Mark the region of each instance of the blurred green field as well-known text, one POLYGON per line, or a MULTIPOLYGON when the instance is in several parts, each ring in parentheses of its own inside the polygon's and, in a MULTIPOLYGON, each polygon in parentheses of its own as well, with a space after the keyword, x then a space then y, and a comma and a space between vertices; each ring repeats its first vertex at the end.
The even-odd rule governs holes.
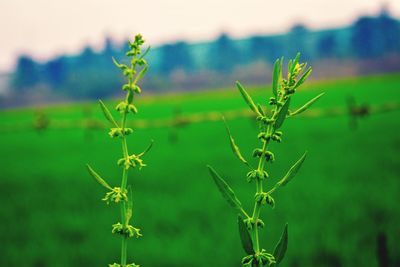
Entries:
MULTIPOLYGON (((400 208, 398 202, 400 191, 400 110, 359 119, 357 130, 350 130, 348 117, 302 118, 290 119, 283 125, 284 137, 282 144, 271 144, 277 160, 270 166, 271 184, 279 179, 291 165, 306 149, 310 153, 298 176, 285 188, 276 193, 276 209, 266 208, 262 218, 266 224, 261 234, 264 247, 271 251, 279 238, 285 222, 289 222, 289 248, 282 266, 378 266, 376 255, 378 233, 387 235, 388 246, 393 266, 400 266, 400 248, 397 243, 400 238, 400 208)), ((106 130, 86 131, 77 129, 13 132, 9 125, 33 122, 35 109, 20 109, 0 112, 0 128, 8 127, 8 132, 0 134, 0 222, 0 266, 64 267, 79 266, 104 266, 119 259, 120 238, 111 234, 111 225, 119 219, 119 208, 100 201, 105 191, 86 173, 85 163, 89 163, 111 183, 118 184, 121 170, 115 164, 121 153, 119 140, 110 140, 106 130)), ((240 266, 240 258, 245 255, 240 245, 235 213, 220 196, 207 171, 206 164, 211 164, 231 185, 246 208, 251 210, 255 184, 245 183, 246 170, 231 153, 223 122, 202 122, 177 129, 161 128, 138 129, 128 140, 131 152, 139 152, 146 147, 150 139, 155 139, 155 145, 145 158, 148 167, 133 171, 130 178, 134 193, 134 224, 142 228, 143 238, 129 242, 129 256, 142 266, 200 266, 240 266)), ((400 74, 308 83, 296 96, 292 103, 296 107, 322 91, 327 92, 314 108, 345 107, 347 96, 353 96, 358 103, 377 104, 400 100, 400 74)), ((138 99, 139 119, 170 118, 178 107, 185 114, 209 111, 223 111, 247 107, 238 93, 232 88, 225 90, 143 97, 138 99)), ((237 143, 247 158, 258 144, 255 122, 244 118, 228 121, 237 143)), ((89 106, 93 111, 93 117, 102 118, 101 112, 95 103, 84 103, 41 108, 52 119, 80 119, 89 106)), ((256 100, 264 103, 270 96, 270 88, 258 87, 249 90, 256 100)))

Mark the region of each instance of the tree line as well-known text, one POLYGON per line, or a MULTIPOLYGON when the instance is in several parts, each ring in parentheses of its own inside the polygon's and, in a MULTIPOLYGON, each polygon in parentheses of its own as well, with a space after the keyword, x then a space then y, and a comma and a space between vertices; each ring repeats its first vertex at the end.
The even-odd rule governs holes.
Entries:
MULTIPOLYGON (((149 80, 152 80, 151 89, 162 88, 165 80, 175 73, 179 72, 190 75, 203 72, 211 72, 219 74, 228 73, 241 66, 261 62, 271 65, 282 54, 288 57, 295 55, 297 51, 301 52, 304 59, 308 61, 327 59, 374 59, 400 53, 400 22, 383 9, 380 15, 373 17, 360 17, 350 26, 341 28, 312 31, 302 24, 296 24, 285 34, 266 36, 262 35, 241 39, 232 39, 228 34, 223 33, 215 40, 211 42, 191 44, 183 41, 166 44, 153 48, 148 58, 152 63, 149 70, 149 80)), ((112 62, 110 57, 122 58, 125 47, 116 45, 111 38, 106 38, 104 48, 100 51, 95 51, 89 46, 85 47, 78 55, 64 55, 56 57, 46 62, 38 62, 28 55, 22 55, 18 58, 12 81, 12 89, 23 91, 42 86, 49 88, 53 91, 75 97, 94 98, 110 96, 111 89, 119 86, 122 80, 112 62)))

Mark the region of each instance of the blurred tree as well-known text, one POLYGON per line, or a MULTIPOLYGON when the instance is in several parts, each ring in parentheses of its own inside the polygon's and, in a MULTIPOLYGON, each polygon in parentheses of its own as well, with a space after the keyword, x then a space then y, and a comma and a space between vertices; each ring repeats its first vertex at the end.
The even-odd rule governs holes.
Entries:
POLYGON ((78 62, 76 67, 83 68, 95 68, 96 66, 96 55, 93 50, 90 46, 85 46, 78 58, 78 62))
POLYGON ((400 52, 400 25, 399 21, 390 16, 388 10, 384 7, 380 15, 377 19, 377 23, 379 28, 379 34, 383 44, 382 51, 383 53, 400 52))
POLYGON ((376 19, 369 17, 362 17, 357 20, 353 26, 351 45, 352 43, 352 51, 357 57, 362 58, 370 58, 378 56, 382 51, 383 47, 382 44, 382 40, 379 39, 380 36, 379 31, 379 27, 377 27, 376 19))
POLYGON ((26 55, 21 55, 18 59, 16 68, 12 83, 13 87, 20 90, 28 89, 28 88, 36 85, 40 80, 39 69, 39 65, 30 57, 26 55))
POLYGON ((59 57, 44 64, 44 75, 45 81, 49 83, 52 87, 53 88, 59 88, 63 86, 67 79, 68 75, 68 68, 65 57, 59 57))
POLYGON ((240 64, 240 54, 234 43, 231 39, 227 34, 223 33, 219 37, 212 45, 209 52, 208 59, 210 68, 219 72, 224 73, 230 72, 236 65, 240 64))
POLYGON ((110 59, 114 55, 116 51, 115 52, 115 47, 112 39, 110 38, 112 37, 106 37, 103 51, 102 52, 102 56, 107 57, 110 59))
POLYGON ((282 55, 279 54, 279 42, 275 39, 273 37, 263 36, 254 36, 250 38, 250 57, 252 61, 261 60, 269 62, 273 62, 282 55))
POLYGON ((324 58, 331 58, 335 56, 338 56, 336 48, 337 48, 336 36, 332 33, 328 33, 328 34, 321 36, 317 42, 317 53, 319 57, 324 58))
POLYGON ((310 32, 309 31, 305 25, 301 23, 299 23, 294 25, 291 29, 288 34, 288 39, 286 43, 287 51, 286 50, 287 55, 285 56, 290 57, 292 57, 298 53, 296 52, 300 52, 304 60, 308 60, 311 58, 313 47, 312 48, 309 42, 309 36, 310 32))
POLYGON ((185 71, 185 72, 189 72, 193 71, 194 67, 194 63, 193 58, 190 51, 190 48, 186 42, 180 41, 173 44, 167 44, 160 47, 161 53, 161 61, 159 69, 162 74, 168 75, 173 71, 177 69, 181 69, 185 71))

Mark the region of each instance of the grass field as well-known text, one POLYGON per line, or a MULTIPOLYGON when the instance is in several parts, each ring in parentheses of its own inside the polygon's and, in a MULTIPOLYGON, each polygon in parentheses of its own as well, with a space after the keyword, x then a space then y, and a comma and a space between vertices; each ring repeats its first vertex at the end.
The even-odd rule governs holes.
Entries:
MULTIPOLYGON (((277 160, 271 167, 271 184, 279 179, 291 165, 306 149, 310 153, 301 171, 294 181, 276 195, 276 208, 267 210, 262 218, 266 224, 261 233, 265 246, 272 250, 279 237, 285 222, 289 222, 289 249, 282 266, 378 266, 376 255, 376 240, 379 232, 386 235, 393 266, 400 266, 400 248, 397 243, 400 238, 400 207, 398 203, 400 191, 400 111, 374 115, 360 119, 357 130, 350 130, 347 117, 289 119, 283 127, 284 137, 282 144, 271 144, 277 160)), ((119 259, 120 238, 111 234, 111 226, 119 216, 119 207, 106 205, 100 200, 104 192, 85 171, 85 163, 89 163, 112 183, 119 184, 120 170, 115 164, 121 153, 119 140, 110 140, 106 130, 87 132, 78 129, 50 130, 40 133, 33 131, 1 133, 0 138, 0 222, 0 266, 64 267, 79 266, 103 266, 119 259)), ((175 129, 176 141, 171 141, 171 129, 163 128, 139 129, 129 140, 131 149, 143 150, 151 139, 155 140, 154 148, 146 156, 147 167, 140 172, 135 170, 129 179, 135 193, 133 222, 141 228, 144 238, 129 242, 129 255, 143 267, 216 266, 226 267, 239 266, 243 255, 236 224, 236 215, 221 197, 204 166, 211 164, 226 178, 246 208, 250 210, 255 184, 247 184, 245 178, 246 171, 231 153, 223 122, 203 122, 175 129)), ((293 106, 299 105, 322 91, 327 93, 314 108, 346 107, 346 98, 351 95, 360 103, 376 104, 400 100, 400 74, 311 83, 295 96, 293 106)), ((172 117, 177 106, 185 114, 196 112, 221 111, 244 108, 245 104, 238 93, 233 88, 226 90, 138 98, 139 119, 172 117)), ((256 125, 249 119, 238 119, 228 121, 234 136, 244 155, 250 158, 251 150, 258 144, 256 125)), ((46 107, 42 109, 52 119, 78 119, 82 117, 84 106, 93 106, 94 117, 101 118, 101 112, 94 103, 46 107)), ((21 109, 0 112, 0 127, 8 127, 14 123, 33 123, 34 109, 21 109)), ((258 102, 266 101, 270 95, 269 88, 260 87, 249 90, 258 102)))

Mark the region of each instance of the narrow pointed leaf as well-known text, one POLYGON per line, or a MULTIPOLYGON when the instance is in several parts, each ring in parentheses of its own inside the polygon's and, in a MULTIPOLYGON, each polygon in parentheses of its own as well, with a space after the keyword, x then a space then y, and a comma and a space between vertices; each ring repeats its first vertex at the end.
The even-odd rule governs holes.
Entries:
POLYGON ((293 179, 301 167, 306 157, 307 153, 307 150, 298 161, 291 167, 287 173, 278 183, 279 186, 284 186, 293 179))
POLYGON ((239 148, 236 144, 234 138, 233 138, 229 128, 224 118, 223 119, 230 141, 231 148, 236 157, 241 161, 248 166, 249 166, 249 164, 245 158, 242 155, 239 148))
POLYGON ((151 140, 151 142, 145 150, 139 154, 137 155, 140 157, 145 155, 152 147, 154 143, 154 140, 151 140))
POLYGON ((293 60, 289 70, 290 75, 291 73, 292 75, 295 68, 299 61, 300 57, 300 53, 298 52, 296 55, 295 59, 293 60))
POLYGON ((243 213, 243 211, 241 203, 237 198, 234 192, 224 180, 219 175, 211 166, 207 166, 212 177, 219 190, 230 206, 236 209, 240 212, 243 213))
POLYGON ((118 128, 119 127, 115 120, 114 119, 112 115, 108 109, 105 105, 100 99, 99 102, 101 108, 104 115, 107 120, 118 128))
POLYGON ((239 214, 238 219, 238 225, 240 236, 241 241, 244 251, 249 255, 251 255, 255 253, 253 246, 252 240, 250 236, 249 232, 241 216, 239 214))
POLYGON ((260 114, 264 116, 266 115, 265 111, 264 111, 262 106, 259 104, 257 104, 257 108, 260 114))
POLYGON ((151 49, 150 45, 142 54, 140 57, 140 59, 144 58, 150 50, 151 49))
POLYGON ((144 66, 140 72, 139 72, 135 78, 135 81, 133 83, 135 84, 144 76, 148 69, 148 66, 144 66))
POLYGON ((90 165, 87 164, 86 166, 89 173, 98 183, 107 189, 112 190, 111 186, 95 172, 90 166, 90 165))
POLYGON ((282 59, 277 59, 274 64, 272 82, 272 92, 276 99, 278 98, 278 94, 279 86, 281 81, 282 71, 282 59))
POLYGON ((127 69, 128 67, 126 65, 118 63, 115 59, 116 58, 112 57, 112 60, 115 65, 119 68, 123 70, 127 69))
POLYGON ((236 85, 242 96, 245 101, 252 111, 260 115, 254 102, 251 97, 243 87, 237 80, 236 85))
POLYGON ((126 213, 125 217, 126 225, 128 225, 131 218, 132 218, 133 212, 133 203, 132 190, 130 185, 129 185, 127 190, 128 192, 128 200, 127 204, 126 213))
POLYGON ((290 104, 290 100, 292 99, 288 98, 280 110, 277 116, 274 126, 275 129, 279 129, 282 125, 288 113, 289 106, 290 104))
POLYGON ((295 89, 305 82, 306 80, 310 75, 312 71, 312 68, 311 67, 307 69, 307 70, 297 82, 294 87, 294 89, 295 89))
POLYGON ((273 254, 275 258, 276 264, 279 264, 283 259, 285 255, 287 249, 288 241, 288 224, 286 223, 285 227, 280 239, 275 248, 273 254))
POLYGON ((290 59, 287 66, 288 70, 288 74, 291 74, 289 71, 292 67, 293 60, 291 59, 290 59))
POLYGON ((312 105, 321 97, 325 94, 323 93, 322 93, 318 95, 309 101, 301 107, 295 111, 291 113, 290 112, 290 116, 294 116, 299 114, 305 111, 306 110, 312 105))

